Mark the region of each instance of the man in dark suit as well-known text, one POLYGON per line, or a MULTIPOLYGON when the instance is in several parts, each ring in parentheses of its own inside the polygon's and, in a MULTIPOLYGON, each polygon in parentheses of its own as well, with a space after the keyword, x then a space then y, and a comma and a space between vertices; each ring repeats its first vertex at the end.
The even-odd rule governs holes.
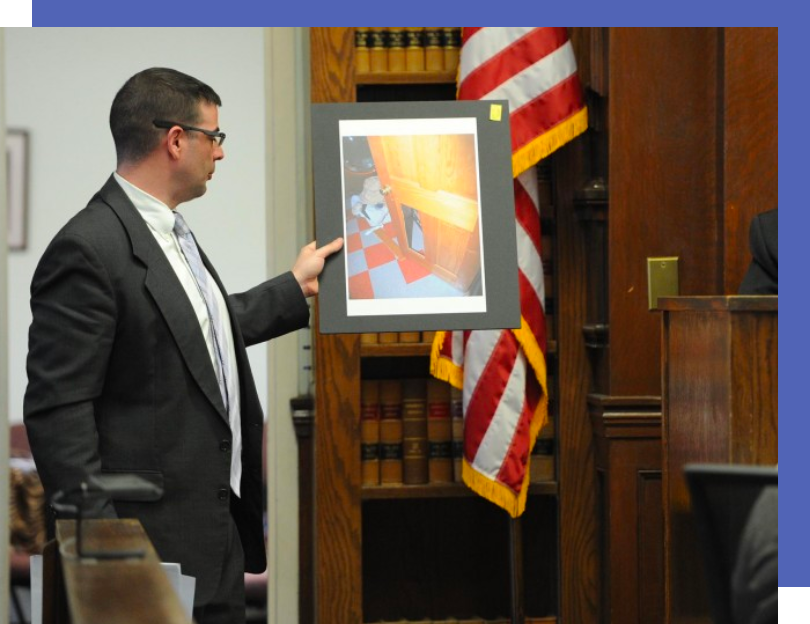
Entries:
POLYGON ((758 214, 752 221, 750 227, 750 245, 752 256, 752 260, 741 284, 738 294, 751 295, 778 295, 778 208, 758 214))
MULTIPOLYGON (((136 473, 163 488, 160 500, 114 500, 102 510, 102 516, 139 518, 162 560, 181 562, 183 572, 196 577, 194 617, 198 623, 244 621, 244 571, 261 572, 266 566, 263 526, 261 456, 263 416, 246 353, 246 347, 306 326, 309 316, 306 297, 316 294, 325 258, 342 247, 341 238, 317 249, 314 242, 303 248, 291 271, 240 294, 229 295, 175 208, 202 195, 224 153, 218 122, 219 96, 203 82, 174 70, 154 68, 136 74, 117 92, 109 118, 118 158, 117 170, 83 210, 73 217, 54 238, 40 260, 31 285, 32 324, 29 332, 28 379, 24 415, 34 457, 49 499, 57 491, 74 489, 92 474, 136 473)), ((238 213, 227 213, 222 218, 239 219, 238 213)))

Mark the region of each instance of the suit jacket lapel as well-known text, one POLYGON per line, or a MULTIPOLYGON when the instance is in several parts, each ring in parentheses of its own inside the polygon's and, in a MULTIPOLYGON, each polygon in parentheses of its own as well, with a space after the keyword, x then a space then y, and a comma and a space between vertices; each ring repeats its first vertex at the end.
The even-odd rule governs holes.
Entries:
POLYGON ((146 224, 116 181, 111 177, 99 193, 100 197, 118 216, 132 243, 133 255, 147 266, 145 284, 165 320, 192 375, 204 394, 226 422, 228 418, 207 347, 192 307, 175 273, 146 224))

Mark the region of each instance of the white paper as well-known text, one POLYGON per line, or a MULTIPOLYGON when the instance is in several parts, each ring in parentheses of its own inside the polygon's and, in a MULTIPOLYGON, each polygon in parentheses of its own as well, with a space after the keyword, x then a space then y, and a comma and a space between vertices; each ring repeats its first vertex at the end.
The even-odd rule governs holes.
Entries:
POLYGON ((177 594, 180 600, 187 618, 191 620, 192 616, 194 597, 196 582, 195 578, 181 573, 181 567, 179 563, 160 563, 166 573, 172 586, 177 594))
POLYGON ((31 624, 42 624, 42 618, 43 582, 42 555, 32 555, 30 559, 31 604, 31 624))

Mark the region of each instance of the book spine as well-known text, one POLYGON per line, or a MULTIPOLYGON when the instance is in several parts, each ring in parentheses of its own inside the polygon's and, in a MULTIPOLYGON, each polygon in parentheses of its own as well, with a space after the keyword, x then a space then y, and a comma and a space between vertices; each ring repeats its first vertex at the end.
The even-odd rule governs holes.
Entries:
POLYGON ((426 378, 408 379, 402 381, 403 409, 403 484, 423 484, 428 482, 427 410, 426 403, 426 378))
POLYGON ((360 340, 361 344, 377 344, 379 341, 377 332, 373 333, 362 333, 360 336, 360 340))
POLYGON ((380 481, 382 485, 402 484, 403 472, 403 451, 402 391, 400 380, 381 380, 380 385, 380 401, 381 409, 380 432, 380 481))
POLYGON ((370 68, 371 72, 386 72, 388 68, 387 49, 387 35, 386 28, 380 27, 370 27, 370 39, 369 43, 370 53, 370 68))
POLYGON ((380 421, 379 382, 374 380, 363 380, 361 384, 361 403, 360 407, 361 427, 361 465, 362 485, 378 485, 380 481, 380 459, 379 455, 380 435, 380 421))
POLYGON ((463 470, 464 434, 463 405, 461 390, 451 387, 450 392, 450 404, 452 436, 452 444, 453 478, 455 482, 463 482, 462 474, 463 470))
POLYGON ((390 27, 388 30, 388 72, 402 72, 406 71, 405 38, 404 28, 400 27, 390 27))
POLYGON ((447 383, 431 378, 428 382, 427 394, 428 438, 428 455, 429 483, 447 483, 453 481, 452 443, 452 430, 450 414, 450 387, 447 383))
POLYGON ((444 52, 442 44, 442 28, 430 27, 425 27, 424 35, 425 55, 425 67, 427 71, 442 71, 444 68, 444 52))
POLYGON ((459 27, 446 27, 442 29, 443 61, 445 70, 454 71, 458 68, 460 53, 461 30, 459 27))
POLYGON ((362 73, 370 71, 369 31, 369 28, 355 28, 355 70, 362 73))
POLYGON ((423 43, 423 27, 409 27, 405 29, 405 45, 406 71, 411 72, 420 72, 425 70, 425 51, 423 43))

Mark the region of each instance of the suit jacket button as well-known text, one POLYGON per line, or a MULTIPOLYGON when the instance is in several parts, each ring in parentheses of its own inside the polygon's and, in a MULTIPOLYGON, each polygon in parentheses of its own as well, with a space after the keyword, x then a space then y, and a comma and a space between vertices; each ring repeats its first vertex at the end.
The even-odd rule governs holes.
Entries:
POLYGON ((226 501, 228 498, 228 489, 226 488, 220 488, 218 492, 218 497, 220 501, 226 501))
POLYGON ((229 452, 231 449, 231 442, 228 440, 224 440, 220 442, 220 447, 219 447, 222 452, 229 452))

